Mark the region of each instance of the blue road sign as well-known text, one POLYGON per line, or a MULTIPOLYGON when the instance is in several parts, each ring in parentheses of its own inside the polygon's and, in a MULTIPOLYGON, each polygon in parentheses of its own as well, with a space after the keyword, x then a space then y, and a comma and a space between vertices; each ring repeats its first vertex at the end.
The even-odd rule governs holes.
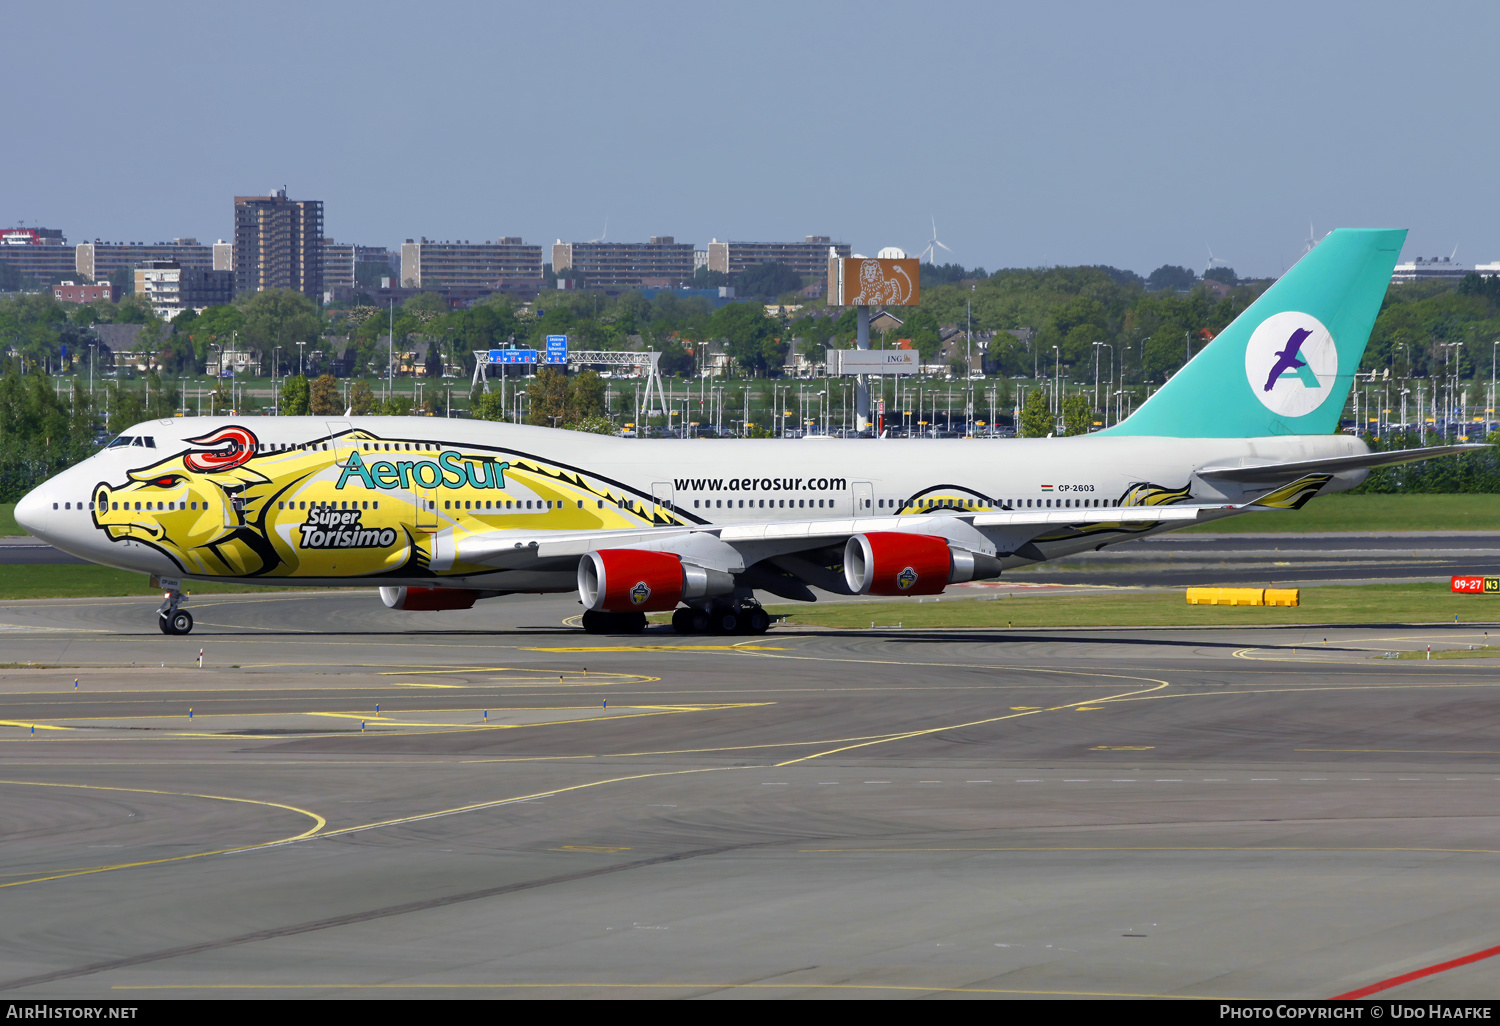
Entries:
POLYGON ((549 335, 546 339, 546 362, 550 364, 566 364, 568 353, 568 337, 564 335, 549 335))
POLYGON ((489 363, 494 364, 532 364, 538 362, 538 351, 533 349, 491 349, 489 353, 489 363))

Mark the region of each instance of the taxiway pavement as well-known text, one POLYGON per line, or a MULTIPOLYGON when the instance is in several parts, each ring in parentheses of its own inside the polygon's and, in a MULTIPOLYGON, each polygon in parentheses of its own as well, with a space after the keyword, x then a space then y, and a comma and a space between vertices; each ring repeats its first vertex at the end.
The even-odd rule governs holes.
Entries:
MULTIPOLYGON (((208 596, 191 602, 199 627, 187 638, 157 633, 152 598, 0 603, 0 911, 0 989, 7 997, 328 996, 1029 996, 1332 997, 1500 944, 1500 667, 1491 659, 1392 660, 1384 654, 1480 645, 1485 626, 1440 624, 1240 629, 809 632, 779 628, 761 637, 589 636, 565 624, 578 610, 570 600, 507 598, 450 613, 392 613, 369 592, 208 596)), ((1496 960, 1480 961, 1379 992, 1401 998, 1494 996, 1496 960)))

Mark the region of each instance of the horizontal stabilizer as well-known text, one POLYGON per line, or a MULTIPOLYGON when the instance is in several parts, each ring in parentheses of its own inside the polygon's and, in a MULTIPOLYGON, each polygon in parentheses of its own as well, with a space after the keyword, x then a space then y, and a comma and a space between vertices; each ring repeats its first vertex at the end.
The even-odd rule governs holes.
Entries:
POLYGON ((1197 476, 1208 479, 1253 482, 1273 481, 1317 473, 1335 474, 1340 472, 1396 465, 1486 448, 1484 443, 1467 443, 1370 453, 1320 459, 1230 466, 1210 466, 1196 471, 1197 476))

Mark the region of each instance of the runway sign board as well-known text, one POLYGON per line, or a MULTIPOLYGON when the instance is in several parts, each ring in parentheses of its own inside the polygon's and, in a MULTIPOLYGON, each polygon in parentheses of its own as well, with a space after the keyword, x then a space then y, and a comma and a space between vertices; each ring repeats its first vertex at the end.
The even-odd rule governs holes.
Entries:
POLYGON ((1466 576, 1452 576, 1451 581, 1451 589, 1452 593, 1473 594, 1489 594, 1500 593, 1500 576, 1464 575, 1466 576))
POLYGON ((852 257, 829 259, 828 306, 900 306, 917 305, 920 301, 920 261, 915 258, 891 259, 852 257))
POLYGON ((829 374, 844 375, 914 375, 920 371, 920 354, 915 350, 869 350, 827 349, 827 366, 829 374))

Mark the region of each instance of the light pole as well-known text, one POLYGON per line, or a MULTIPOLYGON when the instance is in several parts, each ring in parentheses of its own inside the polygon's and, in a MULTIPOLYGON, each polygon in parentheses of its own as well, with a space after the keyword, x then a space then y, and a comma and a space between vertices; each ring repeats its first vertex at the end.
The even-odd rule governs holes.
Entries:
MULTIPOLYGON (((1490 402, 1485 403, 1485 434, 1490 434, 1491 428, 1491 420, 1496 412, 1496 347, 1500 347, 1500 339, 1496 339, 1490 346, 1490 402)), ((90 372, 89 383, 89 390, 93 393, 93 372, 90 372)))
POLYGON ((1060 379, 1060 347, 1054 344, 1055 364, 1055 368, 1053 386, 1053 411, 1055 419, 1061 412, 1061 397, 1058 390, 1060 379))

